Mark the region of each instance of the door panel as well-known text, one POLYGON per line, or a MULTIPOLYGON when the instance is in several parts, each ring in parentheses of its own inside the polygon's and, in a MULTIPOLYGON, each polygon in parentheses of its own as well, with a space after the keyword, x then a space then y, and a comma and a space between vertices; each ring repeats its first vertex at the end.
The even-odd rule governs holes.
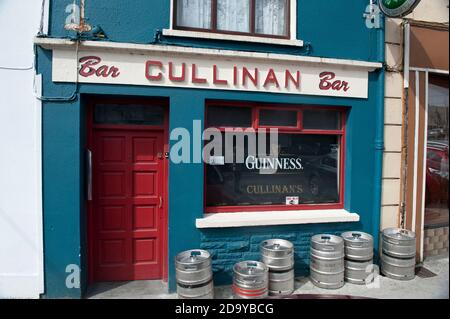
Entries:
POLYGON ((92 203, 93 223, 92 228, 93 242, 93 281, 108 281, 158 279, 162 278, 163 211, 162 207, 163 189, 163 158, 157 155, 163 153, 163 132, 147 130, 117 129, 106 129, 94 128, 93 135, 93 199, 92 203))

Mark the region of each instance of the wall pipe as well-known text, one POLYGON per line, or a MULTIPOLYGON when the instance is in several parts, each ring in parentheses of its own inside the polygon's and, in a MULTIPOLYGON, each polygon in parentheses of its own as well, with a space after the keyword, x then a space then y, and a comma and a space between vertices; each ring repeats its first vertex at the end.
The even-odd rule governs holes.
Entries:
MULTIPOLYGON (((378 35, 377 39, 378 41, 377 60, 383 64, 383 67, 379 70, 377 79, 378 93, 376 107, 376 128, 374 145, 375 149, 374 185, 374 193, 375 197, 374 198, 372 226, 372 232, 374 235, 374 248, 377 253, 379 249, 381 214, 382 182, 383 159, 384 147, 384 106, 385 84, 385 20, 383 15, 380 16, 381 27, 377 29, 378 35)), ((379 254, 376 254, 375 260, 379 254)))

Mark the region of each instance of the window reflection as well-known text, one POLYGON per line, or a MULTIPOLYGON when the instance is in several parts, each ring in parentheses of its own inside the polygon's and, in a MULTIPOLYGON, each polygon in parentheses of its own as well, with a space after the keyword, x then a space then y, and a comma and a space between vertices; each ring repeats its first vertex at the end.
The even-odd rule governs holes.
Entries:
POLYGON ((448 150, 449 128, 448 122, 449 114, 449 99, 448 78, 434 75, 430 75, 428 93, 428 135, 426 167, 425 215, 425 228, 435 227, 444 226, 449 225, 448 189, 449 185, 449 167, 448 150))

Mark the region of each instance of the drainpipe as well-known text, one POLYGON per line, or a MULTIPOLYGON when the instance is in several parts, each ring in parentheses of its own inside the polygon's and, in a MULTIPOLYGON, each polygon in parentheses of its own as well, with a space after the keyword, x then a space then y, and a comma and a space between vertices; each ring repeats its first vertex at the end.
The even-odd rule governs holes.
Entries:
POLYGON ((375 162, 374 177, 375 193, 373 211, 373 215, 372 232, 375 236, 374 241, 374 248, 377 252, 379 248, 381 215, 382 179, 383 158, 384 148, 384 106, 385 84, 385 69, 384 65, 385 55, 385 30, 384 16, 380 15, 381 28, 377 30, 378 34, 377 38, 378 42, 377 59, 379 62, 383 63, 383 67, 379 71, 377 82, 378 88, 377 92, 378 92, 376 107, 376 121, 377 125, 376 128, 374 145, 375 147, 375 162))

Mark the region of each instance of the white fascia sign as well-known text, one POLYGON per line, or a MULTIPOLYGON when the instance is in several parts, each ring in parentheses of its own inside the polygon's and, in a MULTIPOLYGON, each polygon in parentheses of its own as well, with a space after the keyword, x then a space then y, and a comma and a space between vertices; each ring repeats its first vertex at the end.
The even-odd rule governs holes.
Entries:
MULTIPOLYGON (((53 45, 53 81, 58 82, 70 82, 170 87, 197 89, 209 89, 311 95, 357 98, 368 98, 368 73, 381 67, 380 63, 350 60, 328 59, 322 58, 259 53, 152 45, 135 45, 111 43, 90 43, 86 41, 81 44, 77 50, 71 45, 53 45)), ((50 43, 40 43, 44 47, 52 47, 50 43)))

